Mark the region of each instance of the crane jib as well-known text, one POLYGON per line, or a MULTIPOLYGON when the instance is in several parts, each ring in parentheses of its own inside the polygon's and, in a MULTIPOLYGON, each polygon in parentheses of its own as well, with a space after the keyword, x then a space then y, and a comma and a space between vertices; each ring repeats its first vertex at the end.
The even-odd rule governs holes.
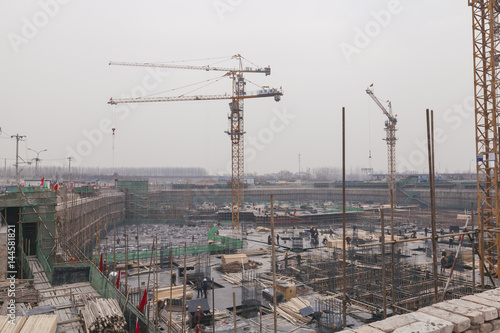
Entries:
POLYGON ((169 97, 152 97, 127 98, 115 99, 111 98, 108 103, 114 105, 118 104, 131 103, 163 102, 187 101, 204 100, 211 100, 236 99, 246 99, 253 98, 274 97, 278 102, 279 97, 283 95, 283 92, 278 90, 273 89, 273 91, 248 95, 239 96, 223 95, 207 95, 191 96, 169 97))

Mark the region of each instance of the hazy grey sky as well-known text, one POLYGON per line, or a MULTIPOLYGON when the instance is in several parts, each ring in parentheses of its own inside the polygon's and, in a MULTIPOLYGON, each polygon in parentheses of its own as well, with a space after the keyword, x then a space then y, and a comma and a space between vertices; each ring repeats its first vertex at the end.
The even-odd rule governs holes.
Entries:
MULTIPOLYGON (((375 93, 382 100, 391 100, 399 121, 397 149, 398 170, 426 171, 426 145, 425 108, 434 108, 436 133, 436 166, 439 171, 462 171, 474 167, 475 145, 473 106, 473 83, 471 13, 466 1, 439 0, 274 1, 246 0, 163 1, 99 1, 55 0, 21 1, 6 0, 0 3, 1 67, 0 126, 3 132, 0 141, 0 158, 15 158, 15 142, 9 136, 18 133, 28 137, 20 147, 21 157, 35 157, 27 148, 49 150, 40 156, 44 165, 60 163, 67 165, 66 156, 73 156, 75 165, 108 167, 112 166, 112 141, 110 127, 116 127, 115 166, 200 166, 214 173, 225 173, 230 162, 230 143, 227 134, 228 101, 150 103, 118 109, 107 104, 109 98, 133 94, 153 94, 222 75, 218 72, 169 70, 108 66, 109 61, 161 62, 222 57, 239 53, 259 66, 272 66, 272 76, 249 74, 246 78, 260 85, 283 87, 284 96, 278 104, 271 98, 245 101, 245 128, 247 139, 246 171, 262 173, 286 169, 298 171, 298 153, 302 153, 302 169, 341 165, 341 106, 347 109, 347 163, 352 170, 369 166, 368 153, 371 146, 373 166, 376 172, 387 172, 387 162, 383 114, 364 91, 373 82, 375 93)), ((198 93, 218 94, 232 91, 228 78, 198 93)), ((189 64, 205 65, 215 61, 200 60, 189 64)), ((255 90, 249 82, 247 90, 255 90)))

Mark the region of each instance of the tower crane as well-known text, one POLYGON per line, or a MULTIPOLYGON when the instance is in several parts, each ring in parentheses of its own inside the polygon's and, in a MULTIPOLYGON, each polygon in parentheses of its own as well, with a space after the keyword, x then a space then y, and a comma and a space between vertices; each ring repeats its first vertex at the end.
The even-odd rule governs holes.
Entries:
POLYGON ((395 148, 397 139, 395 134, 396 130, 397 118, 392 113, 392 105, 390 101, 388 101, 388 111, 384 106, 378 98, 374 95, 373 91, 369 86, 366 90, 366 92, 374 101, 379 107, 387 118, 385 122, 385 126, 386 136, 385 140, 387 144, 388 156, 389 191, 389 195, 392 213, 395 201, 395 185, 396 163, 396 150, 395 148))
POLYGON ((231 142, 231 153, 232 175, 231 181, 232 199, 231 207, 232 215, 232 228, 239 228, 240 215, 239 217, 240 207, 244 202, 244 100, 250 98, 274 97, 275 101, 279 102, 283 93, 281 89, 271 88, 264 88, 256 92, 248 93, 245 90, 246 81, 243 75, 245 73, 260 73, 266 76, 271 75, 271 70, 270 66, 262 68, 248 67, 243 68, 242 60, 245 59, 239 54, 230 57, 238 60, 238 68, 233 68, 212 66, 208 65, 204 66, 182 65, 161 63, 110 62, 110 65, 145 67, 151 67, 213 71, 218 71, 227 72, 223 75, 229 77, 232 81, 232 91, 231 95, 203 95, 168 97, 144 97, 132 98, 110 99, 109 104, 157 102, 209 100, 217 100, 228 99, 232 101, 229 104, 230 112, 228 116, 229 124, 229 129, 225 132, 229 135, 231 142))
POLYGON ((481 278, 484 282, 485 267, 493 277, 499 278, 500 274, 500 236, 498 232, 500 227, 499 204, 499 142, 498 123, 500 108, 500 98, 499 94, 500 74, 499 60, 500 54, 500 6, 497 0, 468 0, 468 4, 472 9, 474 80, 477 169, 477 196, 479 228, 485 232, 480 234, 479 251, 483 255, 484 265, 480 265, 481 278))

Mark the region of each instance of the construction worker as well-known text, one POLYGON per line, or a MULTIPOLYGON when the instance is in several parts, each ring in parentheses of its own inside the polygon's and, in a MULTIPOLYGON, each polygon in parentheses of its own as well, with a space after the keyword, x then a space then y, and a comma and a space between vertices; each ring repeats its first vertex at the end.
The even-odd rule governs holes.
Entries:
POLYGON ((268 235, 268 245, 272 245, 272 239, 271 235, 268 235))
POLYGON ((207 298, 208 292, 208 282, 206 278, 204 278, 203 281, 203 292, 205 297, 203 298, 207 298))
POLYGON ((318 326, 319 327, 321 315, 323 314, 323 311, 319 310, 321 311, 315 311, 311 316, 312 318, 310 322, 308 323, 310 324, 314 322, 315 320, 318 326))
POLYGON ((351 242, 351 239, 348 235, 346 238, 346 241, 349 246, 351 242))
POLYGON ((277 235, 276 233, 276 241, 278 246, 279 244, 279 238, 280 238, 278 233, 277 235))
POLYGON ((326 245, 327 244, 327 240, 328 240, 326 236, 325 236, 323 240, 323 245, 326 245))
POLYGON ((196 311, 193 317, 194 326, 196 327, 196 326, 201 324, 201 320, 204 315, 203 311, 201 310, 201 306, 198 306, 196 311))
POLYGON ((425 275, 426 279, 430 279, 430 270, 428 269, 426 269, 426 271, 425 275))
POLYGON ((162 310, 165 304, 165 302, 160 299, 158 299, 157 302, 158 307, 156 308, 158 308, 158 312, 162 310))
POLYGON ((333 231, 331 227, 329 229, 329 235, 332 236, 333 236, 333 231))
POLYGON ((449 247, 452 248, 453 248, 453 245, 454 239, 452 236, 449 240, 449 247))
POLYGON ((442 256, 441 261, 441 273, 444 274, 445 272, 446 261, 446 257, 444 256, 442 256))
POLYGON ((445 249, 442 249, 442 254, 441 252, 442 256, 446 257, 447 254, 445 249))
POLYGON ((173 273, 171 277, 171 281, 174 286, 176 286, 176 272, 173 272, 173 273))
POLYGON ((425 237, 427 237, 428 233, 428 228, 426 227, 425 226, 424 231, 425 237))
POLYGON ((203 297, 203 280, 202 282, 201 277, 198 277, 196 288, 197 290, 197 298, 200 298, 200 293, 203 297))
POLYGON ((285 270, 288 266, 288 252, 286 252, 284 258, 285 266, 285 270))
POLYGON ((299 253, 296 258, 297 260, 297 264, 300 268, 301 262, 301 258, 302 260, 301 254, 299 253))

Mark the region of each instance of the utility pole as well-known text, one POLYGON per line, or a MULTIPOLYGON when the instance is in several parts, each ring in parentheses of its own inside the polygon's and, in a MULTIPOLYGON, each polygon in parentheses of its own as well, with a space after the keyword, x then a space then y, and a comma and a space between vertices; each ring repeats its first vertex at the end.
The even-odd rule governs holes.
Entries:
POLYGON ((39 151, 33 150, 35 149, 28 148, 28 150, 34 151, 37 155, 36 159, 35 160, 35 177, 39 176, 38 175, 37 169, 38 167, 38 162, 40 161, 39 156, 40 153, 43 152, 47 151, 47 149, 44 149, 39 151))
POLYGON ((16 135, 12 135, 11 138, 16 138, 16 161, 15 165, 16 169, 16 182, 18 186, 20 182, 19 171, 19 152, 18 154, 19 148, 18 149, 19 143, 19 141, 21 141, 27 136, 17 134, 16 135))
POLYGON ((71 189, 71 163, 72 157, 70 156, 71 157, 67 157, 69 164, 69 186, 71 189))

